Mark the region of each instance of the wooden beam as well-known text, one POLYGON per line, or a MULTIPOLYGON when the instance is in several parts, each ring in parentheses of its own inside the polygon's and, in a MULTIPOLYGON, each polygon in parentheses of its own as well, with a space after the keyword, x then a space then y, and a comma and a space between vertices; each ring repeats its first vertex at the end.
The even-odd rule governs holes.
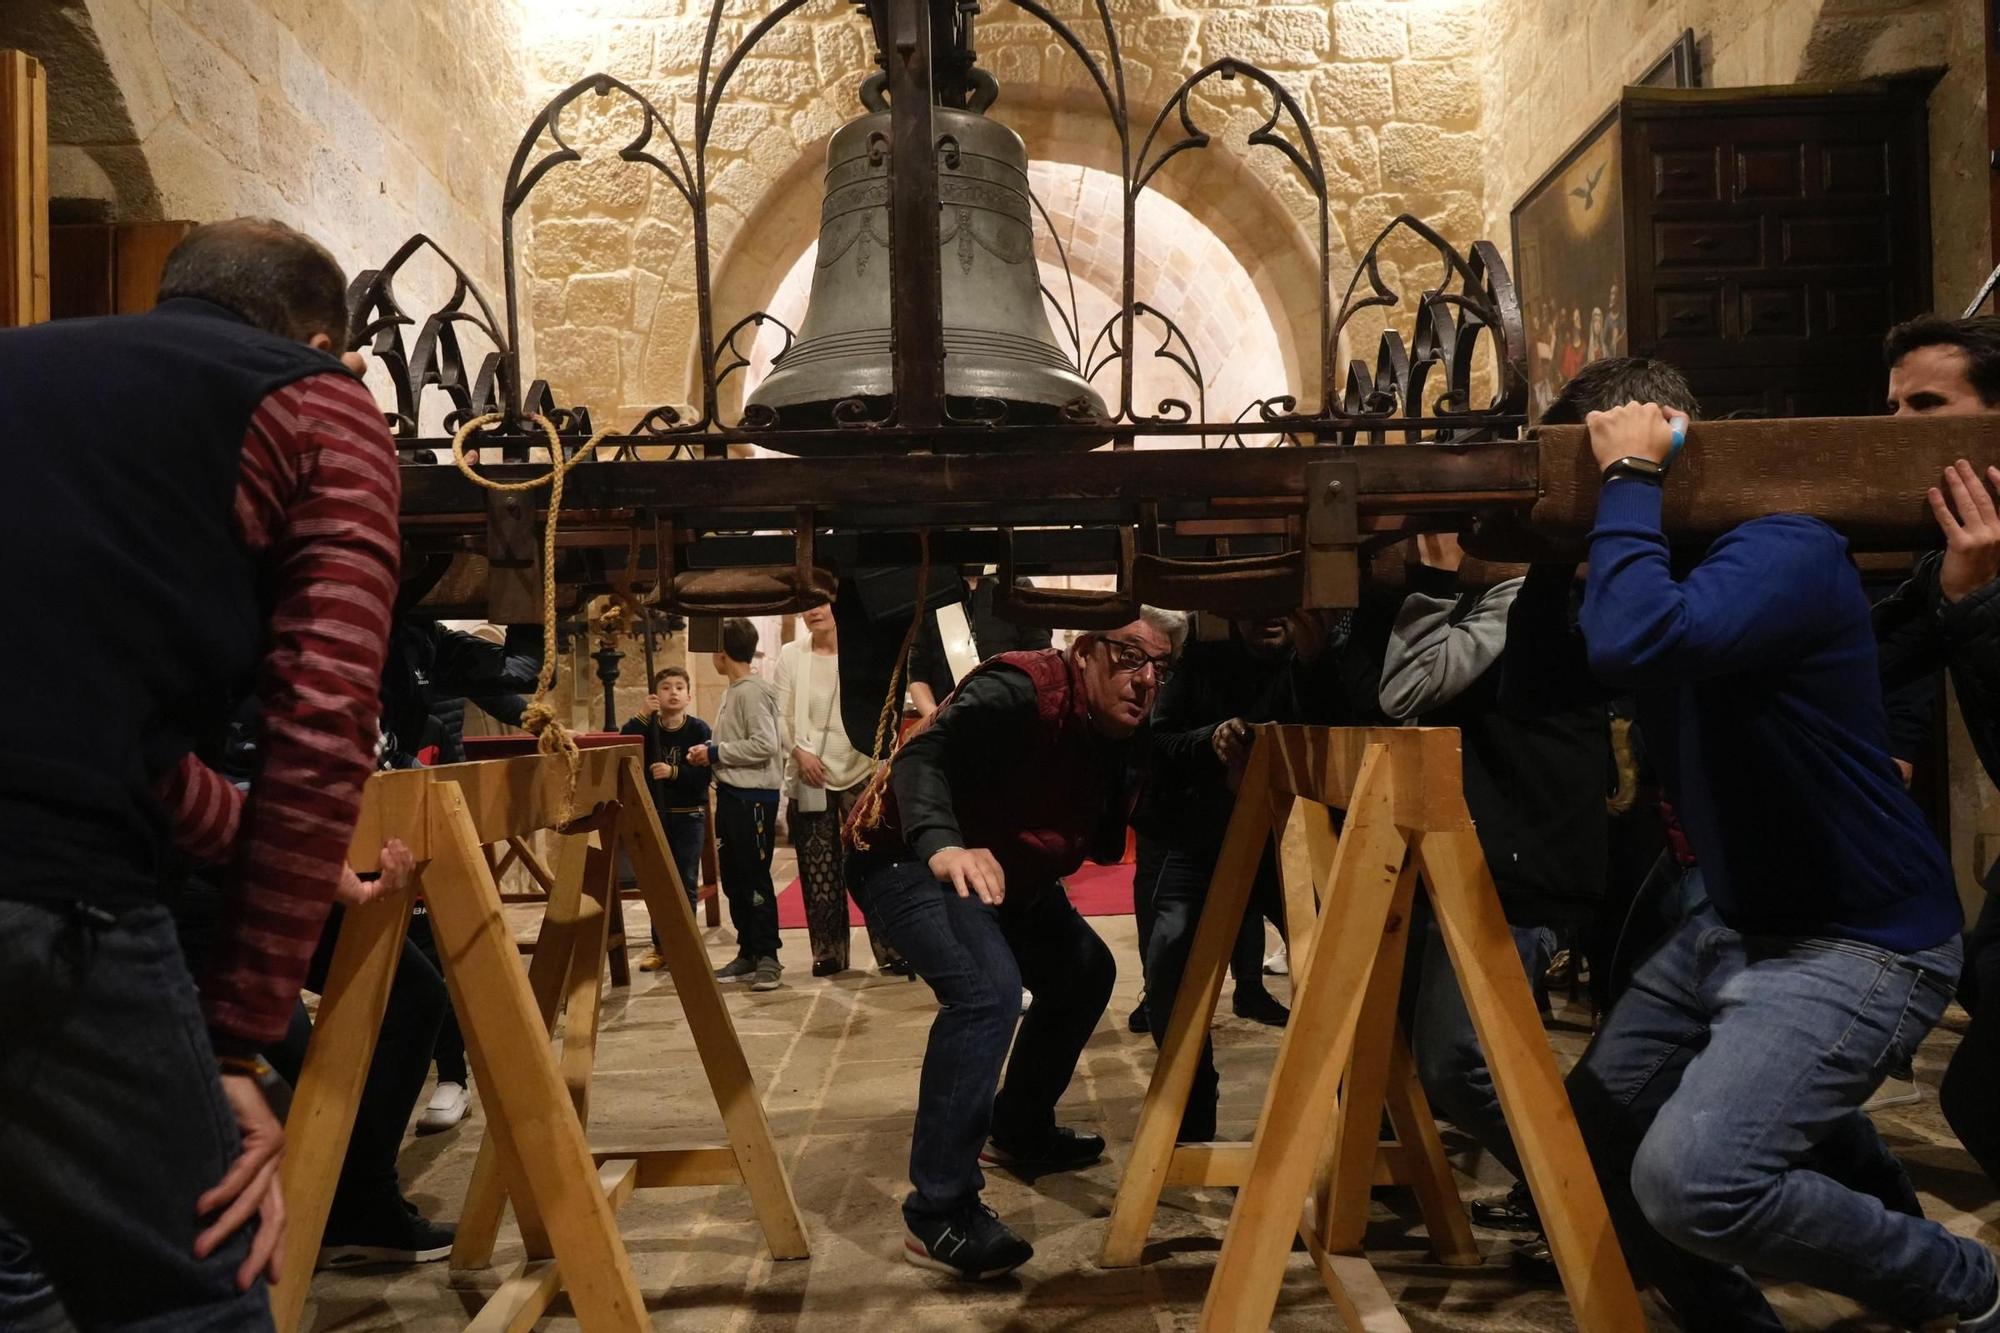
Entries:
POLYGON ((1277 790, 1342 809, 1350 802, 1367 753, 1372 746, 1386 747, 1396 772, 1409 778, 1394 784, 1392 818, 1396 826, 1411 830, 1464 828, 1463 802, 1453 795, 1461 790, 1462 766, 1459 736, 1453 728, 1326 728, 1268 725, 1255 728, 1259 740, 1272 745, 1272 784, 1277 790))
MULTIPOLYGON (((1928 548, 1940 541, 1924 495, 1948 465, 1962 456, 1982 465, 2000 462, 2000 417, 1840 418, 1694 423, 1665 488, 1664 525, 1678 540, 1706 541, 1747 520, 1778 512, 1801 512, 1829 523, 1856 544, 1879 550, 1928 548)), ((1600 475, 1583 426, 1541 427, 1536 438, 1541 495, 1530 513, 1536 535, 1577 545, 1594 524, 1600 475)))
POLYGON ((50 243, 48 199, 48 147, 46 78, 41 63, 23 51, 0 51, 0 327, 14 327, 47 321, 50 303, 50 243))
MULTIPOLYGON (((364 873, 377 868, 382 845, 389 835, 404 839, 419 864, 432 858, 425 803, 434 797, 434 782, 457 783, 478 838, 484 846, 554 826, 562 808, 567 780, 566 761, 556 756, 532 756, 376 774, 367 784, 348 858, 356 870, 364 873)), ((594 746, 581 751, 573 811, 580 818, 617 798, 620 759, 637 747, 633 745, 594 746)))
POLYGON ((636 1165, 636 1186, 640 1189, 650 1189, 741 1184, 743 1177, 733 1149, 727 1145, 706 1145, 691 1147, 640 1149, 623 1148, 593 1149, 593 1156, 599 1163, 628 1162, 636 1165))

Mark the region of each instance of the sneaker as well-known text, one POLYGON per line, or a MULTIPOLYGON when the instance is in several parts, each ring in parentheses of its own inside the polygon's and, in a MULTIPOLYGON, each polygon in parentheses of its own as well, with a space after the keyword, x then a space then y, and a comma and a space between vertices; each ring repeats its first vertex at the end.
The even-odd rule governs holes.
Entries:
POLYGON ((1289 1021, 1290 1010, 1266 991, 1247 996, 1239 989, 1233 997, 1232 1006, 1235 1015, 1267 1026, 1282 1027, 1289 1021))
POLYGON ((770 992, 780 988, 783 968, 775 957, 765 957, 756 960, 754 966, 754 977, 749 988, 756 992, 770 992))
POLYGON ((1506 1194, 1472 1201, 1468 1207, 1473 1225, 1488 1229, 1539 1234, 1542 1229, 1537 1209, 1525 1184, 1518 1183, 1506 1194))
POLYGON ((1871 1111, 1918 1103, 1922 1100, 1921 1090, 1913 1079, 1904 1079, 1891 1076, 1885 1079, 1875 1092, 1865 1101, 1862 1110, 1871 1111))
POLYGON ((1082 1133, 1065 1126, 1052 1126, 1044 1136, 1034 1140, 1003 1140, 996 1135, 979 1155, 982 1163, 1021 1172, 1045 1172, 1075 1169, 1097 1162, 1104 1154, 1104 1139, 1096 1134, 1082 1133))
POLYGON ((1289 975, 1288 945, 1281 941, 1276 949, 1263 960, 1262 971, 1268 975, 1289 975))
POLYGON ((1995 1297, 1982 1314, 1960 1319, 1957 1325, 1958 1333, 1993 1333, 2000 1328, 2000 1281, 1996 1281, 1995 1297))
POLYGON ((665 966, 665 961, 660 951, 656 948, 646 951, 639 963, 639 970, 649 973, 661 970, 665 966))
POLYGON ((1021 993, 1021 1012, 1025 1014, 1030 1011, 1034 1002, 1034 997, 1032 992, 1024 987, 1021 993))
POLYGON ((1553 1256, 1552 1249, 1545 1235, 1537 1234, 1534 1238, 1524 1242, 1511 1252, 1509 1259, 1512 1270, 1521 1280, 1541 1285, 1561 1285, 1561 1276, 1553 1256))
POLYGON ((992 1209, 977 1201, 947 1218, 913 1221, 907 1218, 904 1257, 911 1264, 973 1280, 991 1280, 1016 1269, 1034 1256, 1032 1247, 997 1218, 992 1209))
POLYGON ((715 978, 721 981, 738 980, 753 976, 757 970, 757 960, 746 955, 740 955, 728 963, 716 969, 714 973, 715 978))
POLYGON ((439 1081, 428 1103, 418 1117, 415 1128, 418 1134, 435 1133, 454 1127, 464 1119, 469 1108, 467 1089, 457 1082, 439 1081))
POLYGON ((417 1214, 413 1206, 406 1204, 393 1210, 384 1209, 380 1219, 343 1219, 337 1215, 329 1218, 317 1260, 318 1270, 374 1264, 409 1265, 433 1262, 447 1258, 455 1240, 455 1228, 430 1222, 417 1214))
POLYGON ((1147 1034, 1150 1030, 1150 1023, 1145 1000, 1142 998, 1129 1015, 1127 1025, 1128 1031, 1135 1034, 1147 1034))

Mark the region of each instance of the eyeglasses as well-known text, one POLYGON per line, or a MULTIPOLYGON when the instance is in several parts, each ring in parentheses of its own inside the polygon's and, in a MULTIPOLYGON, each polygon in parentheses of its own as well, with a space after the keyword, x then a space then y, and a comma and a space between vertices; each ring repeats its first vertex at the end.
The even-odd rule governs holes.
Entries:
POLYGON ((1116 639, 1106 636, 1100 640, 1108 649, 1114 671, 1122 674, 1135 675, 1150 665, 1157 684, 1164 686, 1172 677, 1175 669, 1171 657, 1152 657, 1138 645, 1127 640, 1116 639))

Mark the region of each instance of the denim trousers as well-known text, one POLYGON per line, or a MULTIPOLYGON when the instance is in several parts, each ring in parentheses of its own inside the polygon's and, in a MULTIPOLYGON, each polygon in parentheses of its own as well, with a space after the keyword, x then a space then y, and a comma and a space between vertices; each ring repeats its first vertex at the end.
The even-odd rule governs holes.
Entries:
POLYGON ((775 892, 771 876, 778 806, 776 798, 760 799, 718 783, 715 809, 721 887, 729 905, 732 926, 738 937, 739 955, 753 958, 776 957, 781 947, 775 892))
MULTIPOLYGON (((707 819, 706 811, 677 811, 662 813, 660 817, 669 850, 690 906, 699 915, 699 894, 701 882, 701 858, 707 819)), ((652 945, 657 950, 662 946, 658 928, 655 924, 651 929, 652 945)))
POLYGON ((1949 1000, 1961 963, 1958 941, 1907 955, 1845 939, 1746 937, 1705 907, 1675 930, 1641 966, 1568 1080, 1568 1091, 1627 1258, 1667 1301, 1684 1328, 1704 1331, 1782 1329, 1750 1274, 1832 1290, 1915 1325, 1940 1316, 1980 1314, 1994 1294, 1995 1268, 1986 1248, 1843 1182, 1901 1174, 1860 1108, 1888 1070, 1906 1064, 1949 1000), (1818 1168, 1834 1143, 1840 1181, 1818 1168))
POLYGON ((1987 898, 1966 944, 1967 956, 1958 996, 1971 1021, 1945 1072, 1939 1088, 1939 1105, 1949 1125, 1995 1187, 2000 1187, 2000 881, 1999 865, 1987 877, 1987 898))
POLYGON ((1030 1140, 1055 1126, 1055 1107, 1108 1003, 1116 968, 1109 949, 1073 907, 1060 886, 1008 885, 1008 901, 1000 910, 939 883, 921 862, 896 862, 863 868, 855 892, 863 911, 934 992, 941 1007, 926 1044, 910 1158, 912 1191, 903 1208, 912 1220, 950 1215, 978 1198, 984 1183, 978 1156, 989 1135, 1004 1141, 1030 1140), (1025 1019, 1020 1012, 1023 985, 1036 997, 1025 1019))
MULTIPOLYGON (((1434 1115, 1451 1122, 1518 1179, 1521 1175, 1520 1163, 1481 1046, 1441 932, 1425 898, 1419 896, 1404 988, 1404 1020, 1420 1082, 1434 1115)), ((1538 1006, 1546 999, 1545 974, 1559 947, 1557 932, 1545 926, 1510 926, 1513 941, 1538 1006)))
MULTIPOLYGON (((1146 908, 1151 919, 1142 945, 1148 1025, 1156 1047, 1164 1041, 1215 867, 1215 860, 1170 850, 1160 860, 1146 908)), ((1262 990, 1263 922, 1266 916, 1282 922, 1282 891, 1274 850, 1266 848, 1232 952, 1232 965, 1238 991, 1246 991, 1246 974, 1253 989, 1262 990)), ((1182 1141, 1203 1142, 1214 1140, 1219 1088, 1212 1041, 1205 1037, 1179 1136, 1182 1141)))
POLYGON ((45 1327, 53 1317, 52 1293, 32 1276, 39 1267, 76 1328, 158 1333, 272 1328, 262 1281, 239 1293, 233 1280, 254 1235, 254 1220, 203 1261, 195 1259, 196 1198, 221 1180, 240 1149, 237 1126, 224 1098, 200 1006, 167 908, 155 904, 116 914, 39 902, 0 901, 0 1113, 0 1329, 45 1327))

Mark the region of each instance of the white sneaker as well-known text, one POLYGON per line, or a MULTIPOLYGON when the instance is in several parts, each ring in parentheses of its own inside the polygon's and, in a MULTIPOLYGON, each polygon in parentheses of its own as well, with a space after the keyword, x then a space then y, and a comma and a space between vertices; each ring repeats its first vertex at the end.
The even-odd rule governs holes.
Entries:
POLYGON ((1021 1012, 1025 1014, 1031 1009, 1034 999, 1032 992, 1024 987, 1021 993, 1021 1012))
POLYGON ((468 1096, 466 1088, 458 1083, 441 1081, 437 1085, 429 1102, 417 1118, 416 1131, 421 1134, 438 1132, 451 1128, 464 1119, 468 1110, 468 1096))
POLYGON ((1922 1101, 1921 1090, 1914 1081, 1891 1077, 1884 1080, 1875 1092, 1864 1104, 1863 1110, 1875 1110, 1913 1104, 1922 1101))
POLYGON ((1280 942, 1275 951, 1265 958, 1261 970, 1268 975, 1289 975, 1288 947, 1284 942, 1280 942))

